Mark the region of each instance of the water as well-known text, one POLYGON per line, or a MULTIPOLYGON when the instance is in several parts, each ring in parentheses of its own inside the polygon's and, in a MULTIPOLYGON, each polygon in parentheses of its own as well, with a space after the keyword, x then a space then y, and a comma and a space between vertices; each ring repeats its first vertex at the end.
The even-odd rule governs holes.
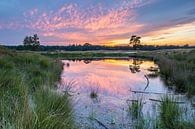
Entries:
MULTIPOLYGON (((82 60, 78 61, 63 60, 64 66, 63 72, 61 76, 61 84, 59 87, 60 91, 68 90, 73 102, 74 114, 76 122, 79 127, 84 129, 89 128, 105 128, 104 125, 109 128, 117 129, 124 128, 131 128, 133 123, 131 114, 129 114, 128 110, 128 106, 131 102, 130 100, 142 99, 144 104, 143 111, 144 116, 156 116, 158 113, 158 102, 152 101, 150 100, 153 99, 159 100, 164 94, 173 94, 173 91, 167 88, 166 84, 163 81, 160 76, 155 76, 153 77, 145 76, 155 72, 148 71, 151 67, 158 68, 158 66, 152 61, 136 59, 104 59, 100 60, 82 60), (97 97, 93 98, 89 95, 93 92, 97 93, 97 97), (141 91, 146 92, 141 94, 132 92, 133 91, 141 91), (149 84, 147 87, 147 77, 149 78, 149 84), (67 89, 67 85, 72 85, 70 86, 67 89)), ((178 95, 180 97, 184 97, 179 95, 178 95)))

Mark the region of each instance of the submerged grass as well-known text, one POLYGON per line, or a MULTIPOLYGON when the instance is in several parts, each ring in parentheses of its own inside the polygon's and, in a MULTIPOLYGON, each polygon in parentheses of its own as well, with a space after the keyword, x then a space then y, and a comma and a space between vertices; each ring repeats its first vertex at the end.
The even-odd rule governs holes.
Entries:
POLYGON ((61 95, 55 91, 56 83, 59 79, 60 74, 62 69, 62 64, 59 63, 41 55, 33 53, 21 53, 15 52, 0 48, 0 103, 0 128, 5 129, 66 129, 70 129, 74 128, 74 123, 72 115, 71 104, 67 95, 61 95))

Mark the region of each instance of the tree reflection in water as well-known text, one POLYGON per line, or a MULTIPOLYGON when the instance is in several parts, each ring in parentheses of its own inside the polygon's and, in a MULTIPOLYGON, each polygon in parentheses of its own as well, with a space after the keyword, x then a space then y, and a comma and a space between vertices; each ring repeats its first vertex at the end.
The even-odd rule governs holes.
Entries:
POLYGON ((135 58, 133 58, 133 62, 130 66, 129 64, 129 68, 131 72, 131 73, 135 73, 140 72, 140 65, 144 62, 142 60, 135 58))
POLYGON ((84 63, 87 64, 91 63, 93 61, 91 60, 83 60, 84 63))

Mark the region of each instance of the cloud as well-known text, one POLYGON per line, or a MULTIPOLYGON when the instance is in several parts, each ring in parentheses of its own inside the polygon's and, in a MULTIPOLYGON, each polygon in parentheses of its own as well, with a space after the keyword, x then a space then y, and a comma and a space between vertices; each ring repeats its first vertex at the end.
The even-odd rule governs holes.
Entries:
POLYGON ((38 13, 38 9, 36 8, 35 8, 31 10, 23 13, 24 16, 26 17, 30 17, 37 14, 38 13))
POLYGON ((191 9, 190 12, 189 10, 187 14, 191 15, 195 15, 195 8, 191 9))
MULTIPOLYGON (((41 9, 37 7, 30 10, 24 12, 21 19, 5 23, 0 23, 0 29, 10 29, 14 30, 23 29, 23 30, 27 29, 33 32, 38 32, 41 38, 44 43, 48 42, 52 43, 56 42, 57 43, 62 43, 66 44, 75 42, 80 43, 89 42, 103 44, 115 40, 120 40, 128 37, 132 34, 141 32, 145 34, 149 32, 157 31, 154 29, 162 29, 172 25, 166 24, 153 26, 147 25, 147 27, 144 23, 140 23, 136 20, 139 15, 137 14, 136 10, 146 5, 154 2, 154 0, 122 0, 120 1, 113 1, 119 4, 116 4, 100 2, 94 5, 90 4, 84 7, 77 3, 73 3, 69 2, 60 7, 47 10, 42 8, 41 9)), ((175 23, 176 21, 185 22, 181 20, 183 19, 178 19, 172 23, 175 23)))
POLYGON ((184 16, 184 17, 175 18, 168 21, 164 23, 160 24, 146 25, 147 26, 143 29, 142 29, 140 33, 144 36, 155 35, 165 34, 169 34, 172 32, 165 31, 173 28, 175 28, 189 24, 194 23, 195 21, 195 17, 188 16, 184 16))
POLYGON ((136 22, 137 13, 132 9, 140 7, 145 5, 146 3, 143 4, 143 0, 134 0, 130 2, 126 0, 120 4, 126 6, 120 6, 116 8, 111 8, 107 9, 101 4, 94 6, 90 6, 85 9, 80 8, 79 4, 66 4, 57 10, 48 12, 43 12, 39 15, 37 14, 38 10, 32 10, 27 13, 36 18, 29 20, 29 15, 25 16, 25 27, 31 29, 29 28, 36 30, 40 30, 42 36, 46 38, 49 37, 57 38, 61 40, 68 41, 72 40, 79 43, 88 42, 95 42, 102 43, 108 40, 119 38, 119 36, 126 35, 134 32, 138 30, 144 26, 144 25, 136 22), (74 28, 75 31, 69 32, 70 28, 74 28))
POLYGON ((154 38, 151 40, 156 41, 166 39, 166 37, 160 37, 156 38, 154 38))
POLYGON ((183 24, 181 24, 177 26, 173 26, 168 28, 164 28, 156 31, 151 32, 145 36, 144 37, 144 43, 149 44, 163 45, 167 44, 176 45, 182 45, 186 44, 195 45, 194 31, 195 25, 195 20, 194 22, 183 24))

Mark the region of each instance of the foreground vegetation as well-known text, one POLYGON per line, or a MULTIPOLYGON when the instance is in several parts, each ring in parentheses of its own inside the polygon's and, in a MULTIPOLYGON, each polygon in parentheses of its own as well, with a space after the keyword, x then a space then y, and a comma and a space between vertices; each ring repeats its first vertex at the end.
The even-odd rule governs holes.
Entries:
POLYGON ((5 129, 65 129, 69 129, 74 128, 74 124, 72 116, 71 104, 69 98, 67 94, 60 94, 55 91, 57 84, 56 83, 59 79, 62 68, 62 64, 61 64, 41 55, 37 54, 29 53, 20 53, 12 51, 6 50, 4 48, 0 48, 0 111, 0 128, 5 129))
MULTIPOLYGON (((56 88, 62 68, 62 64, 47 57, 43 56, 44 55, 52 57, 58 57, 68 59, 82 59, 91 58, 114 57, 136 57, 149 58, 154 60, 159 64, 161 75, 169 86, 179 92, 184 92, 191 97, 191 96, 195 95, 194 81, 195 75, 195 50, 165 51, 143 52, 139 52, 135 54, 129 53, 111 53, 83 52, 55 53, 42 53, 43 55, 30 52, 18 52, 7 50, 3 48, 0 48, 0 101, 0 128, 7 129, 7 128, 14 129, 70 129, 75 127, 71 109, 71 105, 68 94, 61 94, 56 92, 56 88)), ((161 99, 159 106, 159 115, 152 123, 142 114, 143 102, 141 99, 132 103, 129 107, 129 111, 136 121, 134 127, 137 129, 151 128, 156 129, 191 129, 195 127, 194 123, 194 119, 190 120, 186 120, 183 114, 184 110, 176 103, 174 103, 175 99, 166 96, 161 99)), ((97 91, 92 91, 90 95, 91 98, 97 98, 98 96, 97 91)))
POLYGON ((161 99, 157 109, 159 113, 156 117, 143 115, 143 101, 140 99, 136 100, 138 101, 134 101, 130 104, 129 105, 129 111, 133 118, 133 127, 131 128, 140 129, 183 129, 194 129, 195 127, 195 118, 193 117, 194 115, 189 113, 187 115, 185 112, 186 109, 177 103, 176 104, 177 100, 172 96, 163 96, 161 99), (190 117, 192 115, 192 116, 189 120, 189 115, 190 117))

